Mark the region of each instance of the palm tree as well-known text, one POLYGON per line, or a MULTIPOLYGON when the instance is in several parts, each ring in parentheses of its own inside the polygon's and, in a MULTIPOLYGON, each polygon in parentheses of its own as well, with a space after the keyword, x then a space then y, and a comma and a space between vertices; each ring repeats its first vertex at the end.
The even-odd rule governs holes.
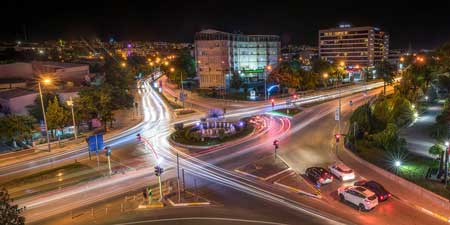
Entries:
POLYGON ((387 84, 391 84, 394 82, 396 74, 396 71, 395 66, 394 66, 386 61, 383 61, 379 63, 375 66, 375 68, 377 76, 382 77, 382 78, 384 82, 384 87, 383 92, 385 96, 386 94, 386 88, 387 84))

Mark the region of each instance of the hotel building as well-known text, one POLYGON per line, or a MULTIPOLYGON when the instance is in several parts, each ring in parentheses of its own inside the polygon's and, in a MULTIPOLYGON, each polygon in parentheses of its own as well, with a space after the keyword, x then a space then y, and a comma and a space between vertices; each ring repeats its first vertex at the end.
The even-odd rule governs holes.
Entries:
POLYGON ((348 68, 359 67, 371 67, 380 62, 387 59, 389 52, 389 35, 378 28, 369 26, 363 27, 355 27, 345 24, 346 25, 341 25, 337 28, 319 30, 319 56, 323 59, 331 62, 344 61, 348 68))

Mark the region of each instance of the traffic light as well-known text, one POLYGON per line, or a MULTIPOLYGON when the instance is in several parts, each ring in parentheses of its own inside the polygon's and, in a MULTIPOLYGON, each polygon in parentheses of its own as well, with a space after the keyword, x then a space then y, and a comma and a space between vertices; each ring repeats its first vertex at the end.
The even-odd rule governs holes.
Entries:
POLYGON ((161 175, 164 171, 162 167, 158 166, 156 166, 154 167, 155 171, 154 171, 156 176, 161 176, 161 175))
POLYGON ((274 105, 275 103, 275 101, 272 97, 271 101, 272 107, 276 106, 274 105))
POLYGON ((340 140, 340 134, 335 134, 336 143, 338 143, 340 140))
POLYGON ((273 143, 273 144, 275 147, 275 149, 278 149, 279 147, 279 141, 278 140, 274 140, 273 143))

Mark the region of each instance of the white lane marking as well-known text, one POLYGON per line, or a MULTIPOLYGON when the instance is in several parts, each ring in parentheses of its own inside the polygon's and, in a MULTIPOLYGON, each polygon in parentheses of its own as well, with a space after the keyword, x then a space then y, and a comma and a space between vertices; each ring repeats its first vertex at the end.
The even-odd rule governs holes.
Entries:
POLYGON ((217 220, 224 221, 238 222, 255 223, 263 224, 280 225, 287 225, 287 224, 275 222, 265 221, 252 220, 242 219, 227 218, 213 217, 187 217, 183 218, 177 218, 159 219, 151 220, 137 221, 125 223, 113 224, 116 225, 122 225, 141 224, 146 223, 167 222, 175 221, 190 220, 212 220, 219 221, 217 220))

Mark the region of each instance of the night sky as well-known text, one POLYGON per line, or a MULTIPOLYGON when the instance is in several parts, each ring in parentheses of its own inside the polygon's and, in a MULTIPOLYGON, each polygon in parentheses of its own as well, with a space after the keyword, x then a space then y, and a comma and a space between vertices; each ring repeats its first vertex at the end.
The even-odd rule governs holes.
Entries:
POLYGON ((8 0, 2 4, 0 40, 22 40, 25 26, 30 40, 35 41, 61 38, 72 39, 100 37, 104 40, 111 36, 118 40, 138 40, 192 42, 194 33, 205 28, 213 28, 231 32, 240 31, 249 34, 279 34, 282 38, 282 44, 300 44, 317 45, 318 29, 334 27, 341 22, 348 22, 354 25, 369 25, 378 26, 391 34, 391 48, 408 48, 410 42, 414 49, 433 48, 446 41, 450 41, 450 1, 429 1, 422 0, 421 4, 403 1, 337 1, 310 0, 282 1, 237 1, 233 0, 211 1, 176 1, 172 0, 160 1, 114 1, 77 0, 63 1, 40 1, 8 0))

